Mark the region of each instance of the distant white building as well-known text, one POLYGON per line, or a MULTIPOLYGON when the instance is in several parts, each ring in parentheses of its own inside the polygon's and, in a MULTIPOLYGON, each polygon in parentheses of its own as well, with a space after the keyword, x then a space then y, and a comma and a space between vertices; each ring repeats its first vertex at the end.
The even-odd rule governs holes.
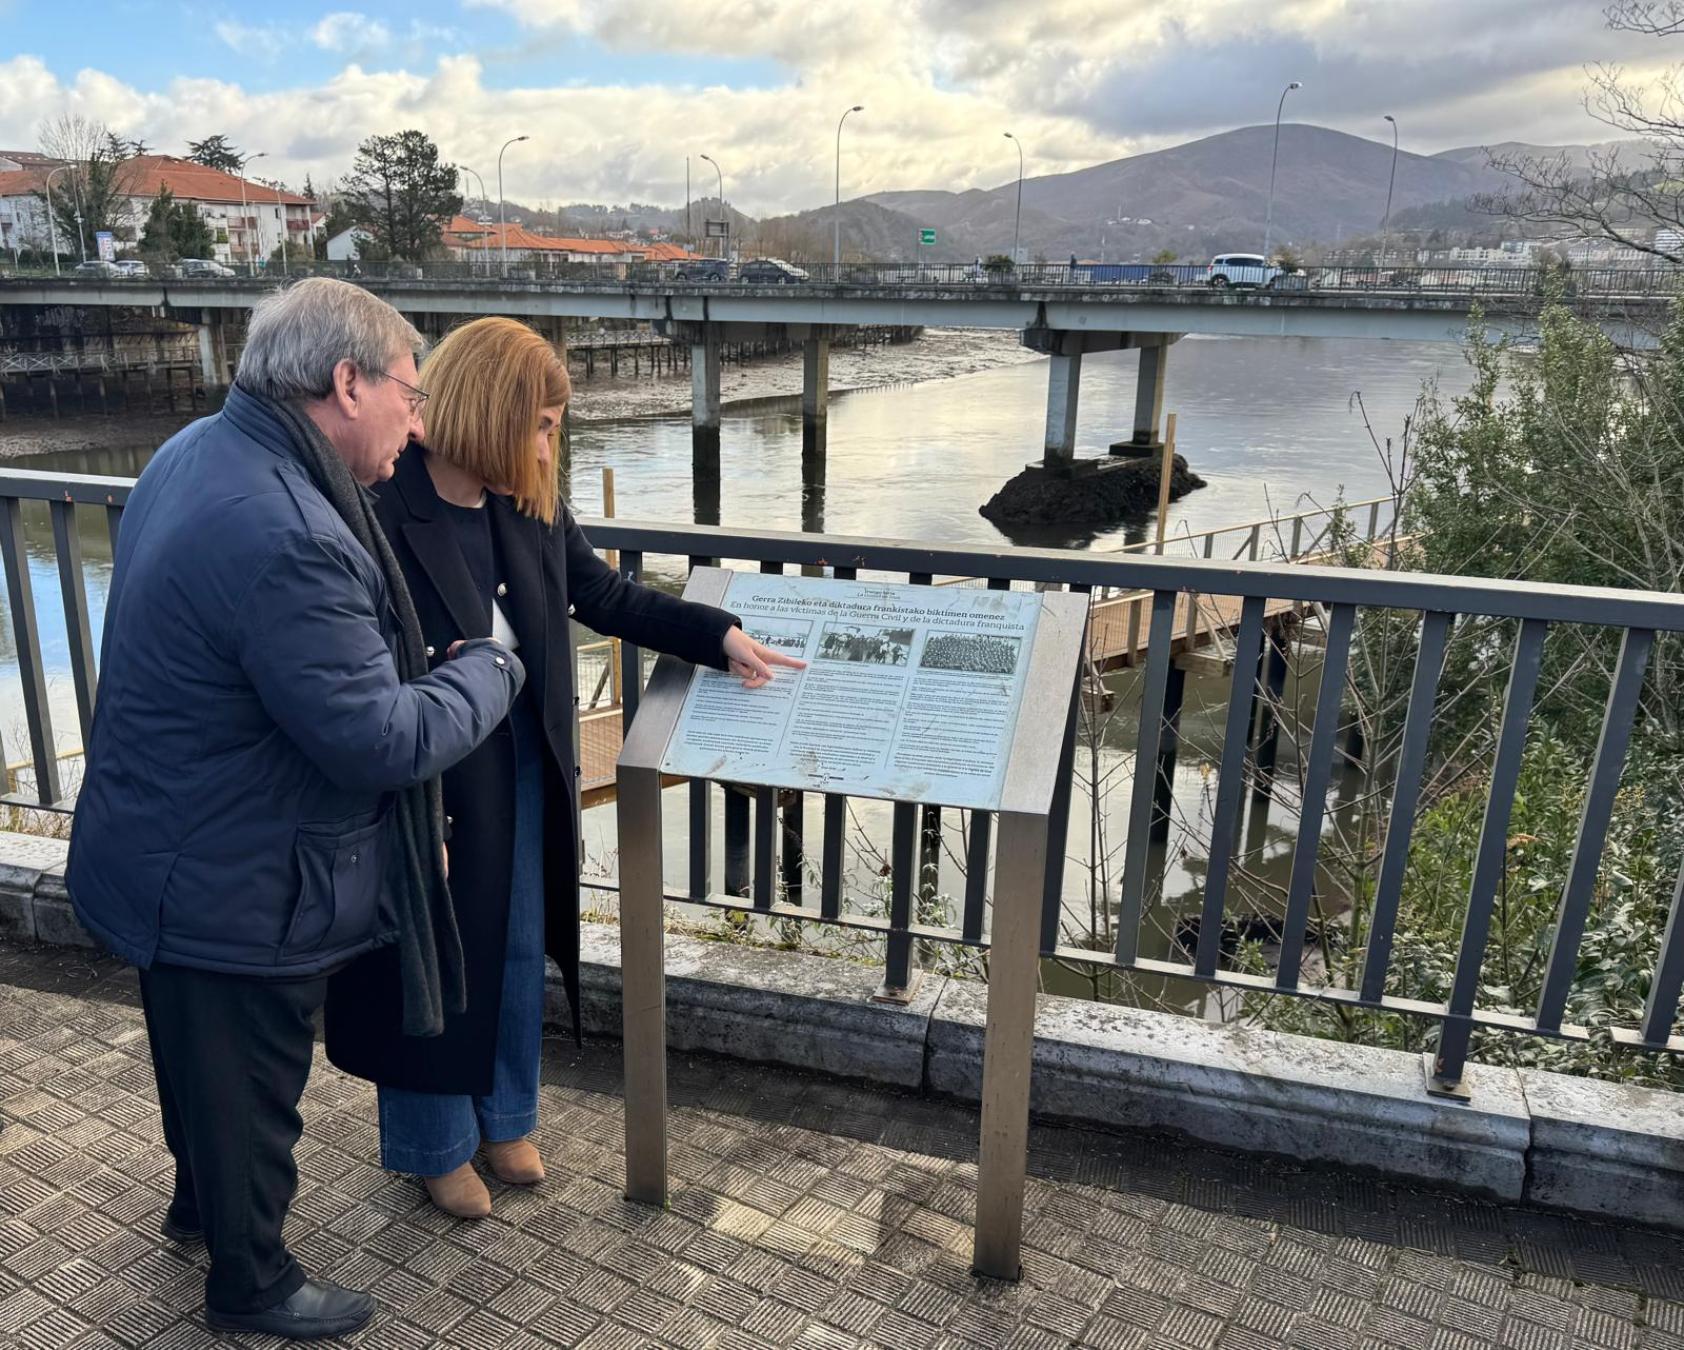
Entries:
MULTIPOLYGON (((307 247, 313 239, 315 210, 308 198, 175 157, 149 154, 125 162, 128 193, 124 222, 138 240, 152 203, 161 189, 168 188, 176 200, 195 206, 211 230, 214 259, 228 264, 267 259, 285 238, 294 246, 307 247)), ((49 178, 61 165, 43 155, 0 151, 0 248, 50 248, 52 232, 43 198, 49 178)), ((73 254, 81 250, 77 240, 59 239, 60 251, 73 254)), ((55 195, 65 187, 62 178, 52 186, 55 195)))
POLYGON ((360 255, 360 246, 370 241, 371 236, 359 226, 352 226, 329 237, 326 244, 326 256, 329 261, 349 261, 357 259, 360 255))

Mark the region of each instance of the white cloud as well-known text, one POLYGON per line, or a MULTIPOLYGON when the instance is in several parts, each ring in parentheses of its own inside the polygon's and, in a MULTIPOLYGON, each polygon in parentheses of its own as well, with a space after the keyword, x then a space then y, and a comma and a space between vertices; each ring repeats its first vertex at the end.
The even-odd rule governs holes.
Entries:
POLYGON ((224 19, 214 25, 215 34, 223 43, 242 56, 271 59, 292 42, 293 36, 289 30, 276 25, 255 26, 224 19))
POLYGON ((339 11, 326 15, 310 30, 310 38, 320 48, 352 57, 358 54, 381 50, 390 45, 392 33, 385 23, 361 13, 352 11, 339 11))

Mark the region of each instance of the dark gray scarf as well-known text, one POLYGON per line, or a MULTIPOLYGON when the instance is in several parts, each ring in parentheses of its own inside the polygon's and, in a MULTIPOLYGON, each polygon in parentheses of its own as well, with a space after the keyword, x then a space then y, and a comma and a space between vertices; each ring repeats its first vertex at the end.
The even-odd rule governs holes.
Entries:
MULTIPOLYGON (((396 792, 392 823, 394 838, 387 852, 387 888, 396 912, 404 1035, 437 1036, 443 1032, 445 1012, 460 1013, 466 1008, 463 950, 444 868, 442 786, 437 778, 396 792)), ((265 399, 257 399, 287 430, 295 451, 317 487, 379 567, 401 626, 394 658, 399 679, 408 682, 429 673, 418 614, 398 562, 372 510, 372 498, 356 481, 322 432, 296 405, 265 399)))

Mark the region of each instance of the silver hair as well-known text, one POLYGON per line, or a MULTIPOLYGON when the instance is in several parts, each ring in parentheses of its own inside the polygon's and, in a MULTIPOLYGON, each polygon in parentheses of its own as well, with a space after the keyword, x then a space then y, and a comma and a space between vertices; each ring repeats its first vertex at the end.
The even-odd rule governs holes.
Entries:
POLYGON ((407 351, 419 358, 426 344, 414 326, 393 307, 362 288, 340 280, 322 277, 306 279, 266 295, 254 306, 237 372, 237 382, 250 393, 280 401, 321 398, 334 390, 333 372, 339 362, 349 360, 366 376, 382 378, 390 365, 407 351))

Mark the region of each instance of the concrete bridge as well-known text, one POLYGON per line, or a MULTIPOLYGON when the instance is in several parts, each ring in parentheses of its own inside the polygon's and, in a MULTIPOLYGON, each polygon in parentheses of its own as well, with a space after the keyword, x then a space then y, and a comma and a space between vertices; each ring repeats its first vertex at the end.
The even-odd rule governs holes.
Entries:
MULTIPOLYGON (((1086 354, 1132 349, 1140 351, 1136 406, 1121 452, 1149 454, 1159 447, 1168 348, 1185 334, 1361 340, 1457 341, 1477 310, 1491 335, 1527 335, 1547 294, 1559 294, 1626 347, 1651 347, 1679 284, 1677 269, 1658 268, 1552 273, 1530 268, 1428 269, 1320 268, 1257 288, 1211 286, 1197 267, 1149 268, 1140 282, 1124 280, 1131 269, 1057 265, 992 273, 973 267, 847 265, 820 269, 803 285, 679 281, 655 268, 627 273, 491 278, 450 263, 353 278, 428 328, 440 331, 458 317, 497 314, 526 318, 561 343, 567 318, 643 321, 690 352, 694 466, 699 475, 718 470, 721 352, 725 345, 776 340, 804 345, 804 464, 812 478, 823 478, 830 343, 837 333, 859 327, 976 327, 1018 331, 1025 346, 1051 357, 1043 463, 1053 473, 1073 469, 1082 359, 1086 354)), ((0 309, 136 307, 164 310, 198 324, 205 385, 216 390, 231 380, 225 326, 275 284, 275 279, 81 279, 19 277, 0 281, 0 309)))

